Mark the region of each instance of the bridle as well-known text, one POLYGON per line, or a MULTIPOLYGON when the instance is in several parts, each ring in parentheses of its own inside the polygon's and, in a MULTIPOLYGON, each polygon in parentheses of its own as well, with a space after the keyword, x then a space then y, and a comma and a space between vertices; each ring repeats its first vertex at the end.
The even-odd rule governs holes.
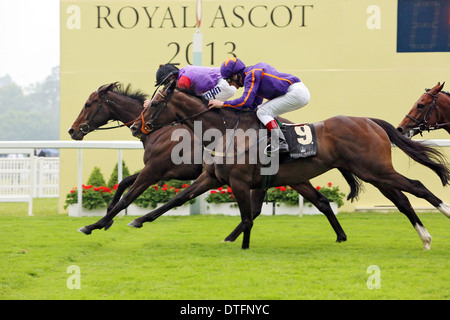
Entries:
POLYGON ((182 119, 181 119, 169 108, 168 103, 172 97, 173 91, 169 94, 164 93, 161 89, 156 93, 164 99, 163 106, 158 109, 153 116, 152 119, 146 122, 144 118, 144 113, 147 108, 152 107, 152 101, 142 112, 140 116, 142 124, 141 127, 141 132, 146 135, 147 135, 161 128, 169 126, 174 126, 201 115, 211 110, 208 108, 203 111, 182 119), (176 119, 177 120, 164 124, 153 124, 158 118, 165 107, 169 110, 176 119))
POLYGON ((433 99, 433 100, 430 107, 426 113, 421 121, 407 114, 406 117, 413 121, 417 124, 417 127, 411 129, 418 131, 422 136, 422 132, 425 131, 437 130, 446 125, 450 123, 444 123, 440 124, 438 123, 431 125, 433 124, 428 124, 430 118, 433 111, 436 110, 436 122, 439 116, 439 111, 437 107, 437 101, 439 97, 439 92, 436 94, 434 94, 427 92, 424 93, 434 98, 433 99))
MULTIPOLYGON (((81 124, 79 128, 80 130, 83 134, 87 134, 90 132, 91 128, 90 123, 92 122, 102 106, 102 102, 112 105, 117 105, 114 101, 107 99, 101 94, 97 90, 96 92, 100 98, 98 105, 96 110, 91 117, 81 124)), ((137 120, 135 119, 127 123, 119 124, 119 120, 117 120, 118 125, 110 127, 99 127, 93 130, 108 130, 122 127, 131 125, 132 124, 137 120)))

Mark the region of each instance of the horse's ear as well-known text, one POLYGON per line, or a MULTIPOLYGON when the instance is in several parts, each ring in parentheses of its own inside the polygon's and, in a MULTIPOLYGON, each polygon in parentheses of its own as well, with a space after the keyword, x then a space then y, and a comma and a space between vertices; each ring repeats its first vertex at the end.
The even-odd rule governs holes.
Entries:
MULTIPOLYGON (((440 85, 439 89, 438 87, 438 92, 439 92, 443 89, 445 82, 443 82, 442 85, 440 85)), ((439 83, 438 84, 439 86, 439 83)))
POLYGON ((112 83, 108 85, 105 85, 98 89, 98 93, 101 95, 103 95, 110 91, 111 90, 116 86, 118 82, 114 82, 116 83, 112 83))

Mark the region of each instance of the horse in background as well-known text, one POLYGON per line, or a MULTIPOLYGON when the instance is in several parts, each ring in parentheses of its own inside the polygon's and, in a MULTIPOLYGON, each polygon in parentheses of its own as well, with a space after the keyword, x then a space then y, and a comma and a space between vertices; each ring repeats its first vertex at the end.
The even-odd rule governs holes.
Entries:
POLYGON ((418 134, 422 135, 423 131, 428 131, 440 129, 445 129, 450 135, 450 93, 442 90, 444 86, 445 82, 441 84, 439 83, 431 89, 424 89, 426 90, 415 103, 412 108, 398 126, 397 130, 401 133, 410 138, 418 134))

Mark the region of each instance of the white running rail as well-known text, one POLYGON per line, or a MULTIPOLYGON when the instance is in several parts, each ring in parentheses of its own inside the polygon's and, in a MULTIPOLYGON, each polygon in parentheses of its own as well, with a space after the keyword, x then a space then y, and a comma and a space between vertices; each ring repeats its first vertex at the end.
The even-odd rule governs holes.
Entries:
MULTIPOLYGON (((35 177, 34 150, 38 148, 43 149, 78 149, 78 190, 82 190, 82 149, 118 149, 118 180, 122 181, 122 149, 143 149, 141 141, 0 141, 0 154, 9 153, 14 153, 18 154, 24 152, 30 154, 29 166, 27 168, 29 177, 35 177)), ((28 189, 24 188, 23 194, 4 196, 0 195, 0 202, 29 202, 29 215, 32 215, 32 201, 33 191, 35 183, 34 179, 30 179, 28 189)), ((82 195, 81 191, 78 195, 79 210, 81 211, 82 205, 82 195)), ((10 183, 6 181, 0 181, 1 185, 6 184, 7 188, 14 189, 10 183)), ((25 176, 27 173, 21 171, 21 174, 25 176)))

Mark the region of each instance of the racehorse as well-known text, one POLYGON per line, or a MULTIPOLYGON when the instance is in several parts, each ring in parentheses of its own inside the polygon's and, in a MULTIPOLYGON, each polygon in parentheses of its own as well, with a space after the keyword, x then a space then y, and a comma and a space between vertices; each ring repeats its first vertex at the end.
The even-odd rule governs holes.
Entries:
MULTIPOLYGON (((191 152, 192 159, 191 163, 175 165, 171 159, 171 150, 179 143, 171 139, 174 130, 182 128, 188 131, 194 143, 198 143, 190 129, 183 125, 175 127, 170 126, 144 137, 143 146, 145 150, 144 157, 145 168, 139 173, 125 178, 120 182, 113 199, 107 208, 107 215, 95 224, 83 227, 79 231, 89 235, 93 230, 102 228, 106 230, 112 225, 114 216, 124 209, 151 185, 159 181, 172 179, 185 180, 195 180, 202 171, 202 164, 194 161, 194 152, 191 152), (122 194, 132 184, 130 191, 119 201, 122 194)), ((141 113, 143 109, 142 105, 146 97, 142 92, 131 92, 130 87, 124 88, 121 84, 114 83, 102 86, 90 95, 76 120, 68 131, 72 138, 76 140, 82 140, 86 134, 95 130, 108 129, 124 126, 130 126, 141 113), (120 126, 101 128, 111 120, 124 122, 120 126)), ((314 188, 308 181, 292 187, 325 214, 336 233, 338 242, 346 241, 346 235, 330 207, 328 199, 314 188)), ((241 232, 241 228, 237 227, 224 241, 234 241, 241 232)), ((259 215, 261 206, 253 208, 254 217, 259 215)), ((260 194, 255 193, 254 197, 264 197, 265 192, 260 194)), ((349 177, 350 183, 354 183, 349 177)), ((195 149, 192 143, 191 148, 195 149)), ((355 188, 352 184, 350 188, 355 188)))
POLYGON ((442 90, 444 86, 445 82, 441 85, 439 82, 436 86, 431 89, 427 89, 420 97, 409 112, 398 126, 397 130, 409 138, 420 133, 422 136, 422 132, 440 129, 443 129, 450 133, 450 93, 442 90))
MULTIPOLYGON (((313 124, 318 140, 318 154, 311 158, 302 158, 281 164, 271 180, 271 186, 292 185, 304 182, 333 168, 344 170, 375 186, 406 215, 416 230, 423 243, 424 249, 430 249, 431 236, 421 222, 403 191, 410 193, 429 202, 450 219, 450 206, 435 196, 419 181, 411 180, 395 171, 392 164, 391 153, 391 142, 398 147, 414 160, 428 167, 439 176, 444 187, 449 183, 450 171, 442 154, 438 151, 424 144, 410 140, 402 135, 391 125, 385 121, 371 118, 336 116, 313 124)), ((135 135, 143 134, 141 128, 162 128, 175 122, 182 122, 195 131, 197 121, 201 121, 200 132, 195 133, 202 136, 209 130, 214 129, 220 131, 224 140, 227 132, 224 123, 228 123, 237 130, 262 129, 262 124, 258 121, 254 112, 238 112, 234 108, 208 109, 201 100, 170 83, 163 89, 131 127, 135 135)), ((152 221, 158 216, 173 207, 178 206, 216 185, 227 183, 231 186, 240 208, 243 233, 242 249, 249 249, 251 229, 253 225, 250 196, 252 190, 262 190, 261 163, 252 164, 248 161, 249 146, 243 154, 247 159, 246 163, 212 163, 204 166, 205 170, 194 183, 163 206, 146 215, 131 221, 129 226, 139 228, 147 221, 152 221)), ((208 142, 202 141, 205 148, 208 142)))

